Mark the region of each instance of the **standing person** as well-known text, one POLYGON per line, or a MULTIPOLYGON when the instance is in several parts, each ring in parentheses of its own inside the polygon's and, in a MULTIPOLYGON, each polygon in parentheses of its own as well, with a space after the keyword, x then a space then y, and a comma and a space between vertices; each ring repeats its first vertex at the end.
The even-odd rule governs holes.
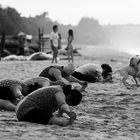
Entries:
POLYGON ((68 57, 68 62, 72 62, 73 63, 74 62, 73 53, 73 47, 72 43, 73 39, 73 31, 74 30, 70 29, 68 31, 68 39, 67 37, 68 43, 66 48, 68 57))
POLYGON ((53 30, 50 35, 50 39, 52 52, 53 56, 52 61, 53 64, 54 62, 55 60, 55 63, 57 63, 58 49, 58 42, 59 38, 58 33, 58 27, 59 26, 55 25, 53 26, 53 30))
POLYGON ((21 31, 18 35, 19 48, 18 49, 18 55, 24 55, 24 50, 25 46, 26 36, 25 37, 26 34, 22 32, 21 31))
POLYGON ((61 40, 62 38, 60 33, 57 35, 59 36, 58 43, 58 49, 59 51, 62 47, 61 40))
POLYGON ((76 113, 69 108, 69 104, 71 106, 75 106, 79 104, 80 103, 82 98, 82 94, 77 90, 75 89, 71 89, 71 86, 69 85, 64 85, 63 87, 59 86, 53 86, 41 88, 33 92, 27 96, 20 102, 19 103, 16 108, 16 115, 19 121, 24 121, 37 123, 44 124, 55 124, 61 126, 66 126, 72 124, 76 118, 76 113), (66 113, 69 117, 69 119, 65 117, 63 117, 63 113, 66 113), (58 111, 58 115, 53 115, 53 114, 57 109, 58 111))

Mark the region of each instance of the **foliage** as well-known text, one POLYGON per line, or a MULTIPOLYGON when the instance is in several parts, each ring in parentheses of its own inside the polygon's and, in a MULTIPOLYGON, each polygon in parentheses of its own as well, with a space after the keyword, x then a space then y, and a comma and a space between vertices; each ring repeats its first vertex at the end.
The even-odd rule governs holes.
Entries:
POLYGON ((3 9, 0 5, 0 33, 1 35, 4 31, 6 35, 16 35, 21 31, 32 35, 37 37, 38 35, 38 28, 41 28, 41 32, 44 28, 44 33, 50 33, 52 30, 52 26, 56 23, 59 27, 59 32, 61 33, 62 39, 68 40, 67 39, 67 35, 68 29, 73 29, 74 31, 74 41, 75 43, 84 44, 106 44, 119 41, 122 42, 122 40, 127 42, 128 41, 130 42, 132 38, 135 42, 140 43, 139 39, 140 33, 140 26, 138 25, 123 25, 125 26, 119 25, 108 25, 104 26, 99 24, 98 20, 91 18, 83 17, 79 22, 77 26, 68 25, 64 25, 50 19, 48 13, 46 12, 43 13, 34 17, 21 17, 21 16, 16 10, 16 9, 10 7, 4 8, 3 9))

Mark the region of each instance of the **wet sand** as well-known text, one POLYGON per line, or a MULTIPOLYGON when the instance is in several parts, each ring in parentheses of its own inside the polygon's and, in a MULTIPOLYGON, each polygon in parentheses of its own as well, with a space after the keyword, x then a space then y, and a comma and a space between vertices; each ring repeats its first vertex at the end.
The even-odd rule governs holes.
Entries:
MULTIPOLYGON (((42 125, 33 123, 23 122, 18 122, 14 112, 0 112, 0 140, 139 140, 140 138, 140 87, 136 87, 134 82, 131 77, 127 81, 132 84, 132 89, 128 90, 121 83, 121 77, 117 73, 114 77, 114 83, 106 83, 104 84, 100 83, 90 84, 86 90, 83 94, 84 95, 81 104, 74 108, 78 116, 76 120, 73 125, 65 127, 61 127, 54 125, 42 125)), ((11 78, 14 79, 25 80, 25 79, 37 76, 41 70, 52 63, 49 61, 29 61, 31 62, 24 61, 10 61, 6 62, 1 60, 0 65, 0 75, 1 79, 11 78)), ((102 49, 93 49, 94 54, 85 55, 81 57, 76 57, 76 65, 81 65, 87 63, 94 63, 99 66, 103 63, 109 63, 113 68, 113 70, 128 64, 129 58, 131 56, 124 53, 113 52, 109 53, 106 50, 106 53, 100 53, 102 49)), ((61 60, 59 63, 60 65, 67 64, 67 60, 61 60)))

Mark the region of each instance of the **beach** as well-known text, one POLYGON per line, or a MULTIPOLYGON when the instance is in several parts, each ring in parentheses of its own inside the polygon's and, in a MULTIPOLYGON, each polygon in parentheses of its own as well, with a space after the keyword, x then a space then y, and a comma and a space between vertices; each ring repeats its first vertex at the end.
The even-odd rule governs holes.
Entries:
MULTIPOLYGON (((113 83, 104 83, 106 84, 98 83, 89 83, 86 91, 82 93, 83 97, 81 104, 73 108, 77 114, 77 118, 75 122, 70 126, 64 127, 53 125, 42 125, 33 123, 23 122, 18 122, 14 112, 0 111, 0 140, 139 140, 140 138, 140 87, 136 87, 135 83, 130 76, 127 81, 133 86, 130 90, 126 89, 121 82, 121 75, 117 74, 113 76, 113 83)), ((83 48, 79 50, 82 55, 75 57, 75 65, 78 66, 88 63, 94 63, 101 71, 100 65, 103 63, 107 63, 112 66, 113 71, 128 64, 131 54, 114 50, 109 48, 102 47, 93 47, 83 48)), ((51 60, 45 61, 0 61, 0 75, 1 79, 12 78, 10 79, 24 80, 30 78, 36 77, 43 69, 50 65, 51 65, 51 60)), ((59 65, 64 65, 69 62, 66 60, 59 60, 59 65)), ((73 83, 73 86, 78 86, 78 84, 73 83)))

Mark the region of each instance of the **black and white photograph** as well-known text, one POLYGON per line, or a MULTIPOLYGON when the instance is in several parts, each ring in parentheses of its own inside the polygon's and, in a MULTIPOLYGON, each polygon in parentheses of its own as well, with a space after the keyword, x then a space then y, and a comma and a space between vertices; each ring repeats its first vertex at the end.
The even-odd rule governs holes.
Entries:
POLYGON ((140 0, 33 0, 0 0, 0 140, 140 140, 140 0))

